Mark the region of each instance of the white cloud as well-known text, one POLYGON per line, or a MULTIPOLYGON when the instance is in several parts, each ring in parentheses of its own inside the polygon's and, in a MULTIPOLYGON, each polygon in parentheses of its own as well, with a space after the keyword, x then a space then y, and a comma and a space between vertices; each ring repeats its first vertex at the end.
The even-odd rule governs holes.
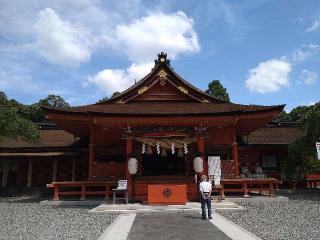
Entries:
POLYGON ((117 43, 116 45, 117 49, 122 50, 132 61, 140 63, 151 61, 155 58, 156 54, 162 51, 167 52, 168 56, 173 59, 180 53, 195 53, 200 51, 200 47, 197 35, 193 27, 193 20, 187 16, 184 12, 179 11, 179 12, 170 14, 158 13, 153 13, 139 19, 129 24, 125 25, 124 24, 116 26, 116 39, 117 43))
POLYGON ((292 65, 288 62, 283 60, 277 59, 272 59, 267 61, 259 63, 259 65, 255 68, 250 70, 248 77, 246 81, 246 86, 251 92, 266 93, 275 92, 279 90, 283 87, 289 85, 289 74, 292 69, 292 65))
POLYGON ((139 81, 138 80, 150 72, 153 66, 153 63, 137 64, 133 63, 129 68, 125 69, 105 69, 99 72, 93 76, 88 76, 88 82, 95 84, 106 93, 111 94, 117 91, 122 91, 126 89, 135 83, 135 80, 139 81))
POLYGON ((3 90, 7 91, 11 90, 27 93, 40 91, 42 90, 38 84, 33 80, 31 76, 27 74, 21 75, 10 73, 4 70, 5 69, 0 69, 0 89, 3 90))
MULTIPOLYGON (((307 45, 303 45, 299 48, 294 50, 289 55, 278 58, 265 61, 259 63, 257 67, 250 70, 245 83, 248 89, 253 92, 264 93, 268 93, 275 92, 281 89, 281 88, 289 85, 289 75, 295 65, 301 62, 305 61, 310 58, 317 53, 320 49, 320 45, 314 44, 307 45)), ((313 84, 317 79, 317 74, 306 70, 302 71, 300 78, 303 80, 297 83, 313 84)))
POLYGON ((305 31, 309 32, 312 32, 318 29, 319 27, 320 29, 320 17, 318 17, 318 18, 314 20, 313 24, 305 31))
POLYGON ((91 57, 91 49, 94 41, 89 31, 82 26, 81 25, 62 20, 53 9, 47 8, 39 12, 38 19, 34 27, 36 34, 37 42, 36 40, 36 45, 40 53, 50 62, 63 65, 72 66, 76 66, 83 62, 89 61, 91 57))
POLYGON ((195 53, 200 51, 200 47, 197 35, 193 27, 193 20, 187 17, 185 13, 181 12, 171 14, 157 13, 153 13, 127 24, 122 24, 117 26, 115 32, 115 37, 111 38, 109 35, 104 37, 108 44, 115 49, 124 53, 133 62, 129 68, 125 69, 105 69, 92 76, 89 77, 87 82, 95 84, 106 93, 110 94, 116 91, 122 91, 134 84, 134 79, 139 80, 149 73, 154 64, 152 62, 156 57, 157 53, 163 51, 167 53, 169 58, 173 59, 178 55, 184 53, 195 53))
POLYGON ((315 54, 320 50, 320 46, 316 44, 311 44, 307 45, 303 45, 299 48, 293 51, 289 57, 285 57, 283 58, 288 58, 288 60, 295 63, 296 62, 301 62, 306 60, 311 57, 315 54))
POLYGON ((318 77, 317 73, 309 71, 309 70, 304 69, 301 73, 300 76, 300 81, 297 83, 303 83, 308 85, 312 85, 313 84, 317 81, 318 77))

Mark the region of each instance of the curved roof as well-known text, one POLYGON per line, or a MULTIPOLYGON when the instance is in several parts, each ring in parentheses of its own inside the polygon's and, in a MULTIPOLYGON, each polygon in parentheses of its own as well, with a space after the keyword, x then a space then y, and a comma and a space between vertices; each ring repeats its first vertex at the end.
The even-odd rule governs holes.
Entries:
POLYGON ((221 103, 217 104, 209 103, 184 103, 180 102, 174 103, 151 103, 149 102, 147 103, 114 104, 113 103, 105 104, 96 104, 77 107, 66 108, 64 109, 43 107, 44 110, 62 113, 87 114, 91 114, 116 115, 225 115, 245 113, 251 113, 269 111, 277 110, 280 111, 283 109, 284 105, 269 106, 249 105, 244 105, 229 103, 221 103))
POLYGON ((244 113, 249 113, 271 111, 282 111, 284 105, 267 106, 251 105, 244 105, 225 102, 214 97, 200 90, 192 85, 174 72, 171 66, 166 54, 160 53, 155 61, 155 65, 151 72, 134 85, 118 95, 108 100, 94 104, 82 106, 60 109, 54 108, 42 107, 47 113, 49 112, 94 115, 168 115, 226 115, 244 113), (174 96, 174 98, 167 97, 174 96))

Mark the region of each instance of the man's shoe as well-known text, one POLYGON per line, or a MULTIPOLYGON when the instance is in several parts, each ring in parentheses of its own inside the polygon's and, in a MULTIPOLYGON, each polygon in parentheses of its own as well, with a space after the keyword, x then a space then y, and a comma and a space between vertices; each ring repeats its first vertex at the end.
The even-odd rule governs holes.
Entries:
POLYGON ((204 217, 201 218, 204 220, 206 220, 206 218, 204 217))
POLYGON ((211 216, 207 219, 211 220, 213 218, 211 216))

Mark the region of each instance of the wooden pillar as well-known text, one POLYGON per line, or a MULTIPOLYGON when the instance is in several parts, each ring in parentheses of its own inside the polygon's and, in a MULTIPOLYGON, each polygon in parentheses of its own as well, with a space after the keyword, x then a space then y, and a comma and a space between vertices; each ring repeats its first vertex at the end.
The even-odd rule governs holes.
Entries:
POLYGON ((52 177, 53 175, 52 180, 52 182, 56 182, 57 180, 57 174, 58 162, 56 158, 54 158, 53 163, 53 172, 52 177))
POLYGON ((29 189, 32 185, 32 177, 33 163, 33 159, 31 158, 29 158, 28 165, 28 171, 27 182, 27 186, 29 189))
POLYGON ((271 180, 269 183, 269 193, 271 197, 274 197, 275 196, 274 192, 274 188, 273 183, 271 180))
MULTIPOLYGON (((205 148, 204 141, 203 137, 198 137, 198 152, 204 154, 205 152, 205 148)), ((208 171, 208 164, 205 158, 206 157, 201 156, 203 160, 203 170, 201 174, 202 175, 207 175, 208 171)))
POLYGON ((89 180, 93 180, 95 177, 95 171, 94 167, 95 163, 95 154, 94 133, 94 129, 92 125, 90 132, 89 152, 89 159, 88 174, 88 178, 89 180))
POLYGON ((70 180, 75 181, 75 175, 76 171, 75 173, 76 167, 76 157, 73 157, 72 162, 72 179, 70 180))
POLYGON ((126 167, 126 173, 127 187, 129 195, 129 198, 132 198, 133 194, 133 190, 132 192, 133 187, 132 178, 131 174, 129 173, 128 164, 129 156, 132 152, 133 148, 132 145, 132 141, 133 141, 131 137, 128 137, 126 140, 126 164, 125 169, 126 167))
POLYGON ((243 183, 243 187, 244 197, 249 197, 248 184, 245 180, 243 183))
POLYGON ((2 185, 1 183, 2 188, 5 188, 7 184, 8 168, 8 161, 9 160, 5 159, 3 161, 3 165, 2 180, 2 185))
POLYGON ((236 135, 236 130, 237 129, 233 128, 233 152, 234 168, 234 174, 237 178, 239 176, 238 161, 238 147, 236 135))

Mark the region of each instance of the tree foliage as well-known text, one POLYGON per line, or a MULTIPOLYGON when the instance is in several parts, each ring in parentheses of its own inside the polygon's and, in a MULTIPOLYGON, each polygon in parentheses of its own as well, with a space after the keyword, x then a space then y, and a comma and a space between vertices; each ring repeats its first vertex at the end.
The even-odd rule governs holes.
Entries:
MULTIPOLYGON (((285 165, 285 170, 289 175, 296 174, 301 175, 297 172, 301 171, 302 175, 315 172, 320 172, 320 160, 317 159, 317 154, 315 144, 319 140, 320 136, 320 102, 314 105, 310 106, 304 106, 298 107, 294 109, 290 112, 291 119, 298 121, 299 125, 303 132, 304 136, 289 146, 289 157, 288 161, 285 165)), ((300 176, 301 178, 304 176, 300 176)))
POLYGON ((43 106, 51 107, 56 108, 65 108, 70 107, 69 103, 66 102, 61 96, 57 95, 50 94, 52 95, 48 95, 47 98, 39 100, 38 105, 43 106))
POLYGON ((56 107, 61 108, 69 107, 70 105, 61 97, 57 95, 50 95, 46 98, 40 100, 36 103, 29 105, 25 105, 18 102, 12 99, 8 99, 4 92, 0 92, 0 141, 3 141, 9 138, 16 138, 20 137, 24 140, 31 143, 35 143, 39 141, 39 134, 36 123, 41 123, 46 121, 44 114, 40 106, 56 107))
POLYGON ((0 92, 0 142, 1 142, 9 138, 16 138, 20 137, 24 140, 31 143, 35 143, 39 141, 39 133, 37 129, 37 125, 31 121, 28 117, 29 112, 27 107, 21 104, 14 100, 9 100, 6 95, 2 92, 0 92))
POLYGON ((288 113, 286 111, 282 111, 274 120, 280 122, 300 122, 301 119, 304 115, 306 113, 314 106, 299 106, 293 109, 288 113))
POLYGON ((42 112, 41 106, 43 106, 55 108, 65 108, 70 107, 70 104, 64 100, 61 96, 52 94, 43 99, 40 99, 38 102, 31 105, 27 106, 29 109, 29 119, 35 122, 39 123, 46 122, 45 116, 43 110, 42 112))
MULTIPOLYGON (((97 102, 98 103, 104 102, 110 99, 109 98, 109 97, 104 97, 97 102)), ((121 92, 117 91, 113 93, 110 98, 116 97, 116 96, 120 94, 120 93, 121 92)))
POLYGON ((227 102, 230 102, 230 98, 228 93, 227 92, 226 88, 224 88, 222 84, 221 84, 219 80, 214 80, 208 84, 208 88, 205 92, 220 100, 227 102))

